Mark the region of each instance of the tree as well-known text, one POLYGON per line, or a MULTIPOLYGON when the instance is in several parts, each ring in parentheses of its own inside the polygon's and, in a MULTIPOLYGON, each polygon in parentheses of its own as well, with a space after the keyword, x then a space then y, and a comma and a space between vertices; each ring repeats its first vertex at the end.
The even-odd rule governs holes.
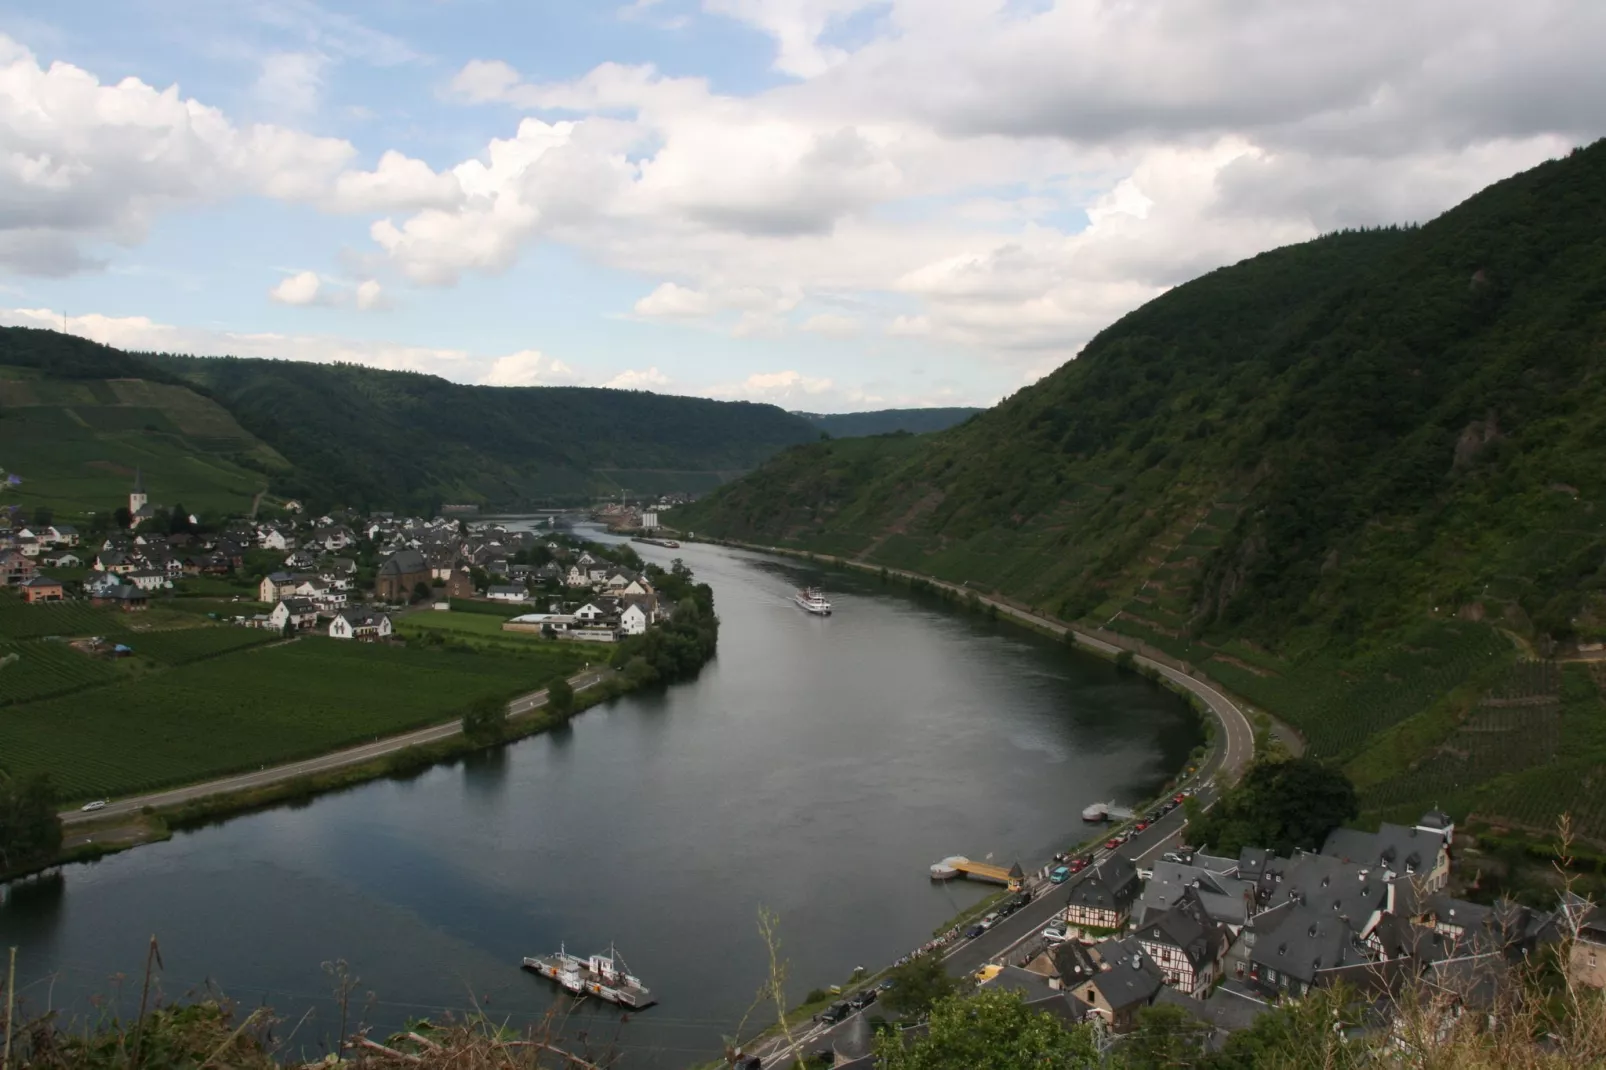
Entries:
POLYGON ((39 774, 24 780, 17 780, 0 769, 0 874, 54 857, 62 843, 62 826, 55 807, 56 790, 47 774, 39 774))
POLYGON ((948 973, 939 954, 925 952, 890 970, 887 978, 893 983, 881 1002, 889 1010, 906 1018, 914 1018, 925 1014, 939 1001, 960 994, 967 985, 948 973))
POLYGON ((40 506, 35 509, 33 516, 33 522, 35 526, 41 527, 49 526, 53 521, 53 512, 48 506, 40 506))
POLYGON ((1213 808, 1190 822, 1188 839, 1197 846, 1209 845, 1213 853, 1235 856, 1244 846, 1267 847, 1287 856, 1297 849, 1316 850, 1334 828, 1359 814, 1355 788, 1341 770, 1307 757, 1253 764, 1239 784, 1227 790, 1213 808))
POLYGON ((463 715, 462 728, 464 735, 476 743, 487 743, 500 739, 504 732, 507 720, 507 704, 498 698, 482 698, 474 702, 463 715))
POLYGON ((1046 1012, 1032 1011, 1016 992, 986 990, 966 998, 947 997, 932 1008, 928 1033, 907 1046, 896 1033, 883 1033, 875 1041, 879 1064, 889 1070, 1071 1070, 1098 1066, 1098 1055, 1088 1026, 1070 1026, 1046 1012))
POLYGON ((421 602, 430 599, 432 595, 431 586, 423 581, 416 583, 413 592, 413 602, 421 602))
POLYGON ((1196 1018, 1181 1007, 1161 1004, 1144 1008, 1136 1015, 1136 1029, 1121 1038, 1111 1065, 1119 1070, 1169 1070, 1173 1068, 1199 1066, 1214 1030, 1212 1026, 1196 1018))
POLYGON ((131 527, 133 521, 132 514, 126 505, 121 505, 114 510, 113 517, 116 524, 119 528, 125 530, 131 527))
POLYGON ((566 716, 572 712, 574 708, 575 693, 572 687, 564 677, 560 676, 553 679, 547 686, 548 708, 558 715, 566 716))

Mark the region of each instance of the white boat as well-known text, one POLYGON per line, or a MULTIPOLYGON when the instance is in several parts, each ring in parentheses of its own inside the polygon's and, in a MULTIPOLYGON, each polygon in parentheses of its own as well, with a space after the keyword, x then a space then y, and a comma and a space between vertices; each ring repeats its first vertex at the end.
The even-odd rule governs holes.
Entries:
POLYGON ((561 947, 556 955, 524 957, 523 967, 553 980, 571 993, 580 996, 592 996, 627 1007, 639 1009, 652 1005, 655 1001, 640 980, 628 973, 623 961, 612 947, 607 954, 595 954, 583 959, 569 954, 561 947))
POLYGON ((1104 822, 1110 818, 1110 803, 1095 803, 1085 808, 1082 813, 1082 819, 1086 822, 1104 822))
POLYGON ((794 596, 794 600, 800 607, 813 614, 825 616, 832 615, 832 606, 819 588, 808 587, 797 591, 794 596))

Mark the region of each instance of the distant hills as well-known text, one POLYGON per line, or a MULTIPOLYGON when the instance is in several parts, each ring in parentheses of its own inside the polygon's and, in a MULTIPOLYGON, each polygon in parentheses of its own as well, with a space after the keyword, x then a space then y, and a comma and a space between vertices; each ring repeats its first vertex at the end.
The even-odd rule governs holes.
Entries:
MULTIPOLYGON (((1606 636, 1606 142, 1494 185, 1425 226, 1341 233, 1265 254, 1178 287, 1102 331, 1075 361, 964 424, 932 435, 816 442, 787 449, 757 472, 674 514, 677 527, 834 553, 964 581, 1069 619, 1124 632, 1191 664, 1298 725, 1318 755, 1345 762, 1374 815, 1439 803, 1507 825, 1540 828, 1567 804, 1550 763, 1563 761, 1573 784, 1606 785, 1606 676, 1581 660, 1525 676, 1519 658, 1583 656, 1606 636)), ((1606 813, 1587 834, 1606 845, 1606 813)))
MULTIPOLYGON (((343 365, 129 353, 54 331, 0 327, 0 465, 23 480, 5 493, 10 503, 73 511, 110 508, 125 494, 136 470, 143 470, 158 500, 196 510, 243 511, 259 491, 323 503, 428 511, 443 503, 474 503, 500 509, 585 500, 603 494, 701 493, 751 469, 781 449, 832 433, 857 434, 838 417, 806 418, 771 405, 591 388, 466 386, 428 375, 343 365)), ((926 426, 926 409, 864 415, 873 431, 926 426)))
POLYGON ((947 407, 941 408, 892 409, 842 414, 817 414, 801 412, 795 414, 808 420, 833 438, 861 437, 896 433, 923 434, 947 429, 984 410, 978 408, 947 407))

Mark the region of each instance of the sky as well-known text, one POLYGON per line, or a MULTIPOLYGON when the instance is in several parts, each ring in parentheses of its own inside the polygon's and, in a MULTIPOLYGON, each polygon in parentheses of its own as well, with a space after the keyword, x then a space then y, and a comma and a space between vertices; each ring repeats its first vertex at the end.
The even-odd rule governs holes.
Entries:
POLYGON ((52 327, 129 349, 365 363, 496 385, 580 384, 764 401, 811 412, 993 403, 1068 361, 1101 328, 1170 287, 1256 253, 1346 227, 1426 221, 1488 184, 1606 134, 1606 4, 1595 0, 483 0, 84 0, 47 5, 0 2, 0 323, 52 327))

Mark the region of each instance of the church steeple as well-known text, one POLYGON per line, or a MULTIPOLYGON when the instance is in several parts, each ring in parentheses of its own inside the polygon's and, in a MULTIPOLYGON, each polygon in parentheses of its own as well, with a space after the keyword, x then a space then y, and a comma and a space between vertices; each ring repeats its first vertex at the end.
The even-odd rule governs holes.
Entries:
POLYGON ((129 495, 129 511, 132 516, 137 516, 142 508, 146 505, 148 498, 144 488, 141 469, 136 468, 136 476, 133 488, 129 495))

